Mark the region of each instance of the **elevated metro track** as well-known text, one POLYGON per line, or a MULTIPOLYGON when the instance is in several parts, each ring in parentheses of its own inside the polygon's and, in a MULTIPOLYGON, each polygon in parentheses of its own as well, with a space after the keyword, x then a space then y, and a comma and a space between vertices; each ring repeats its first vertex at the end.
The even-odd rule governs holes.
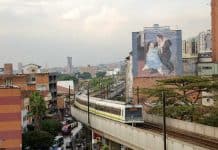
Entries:
MULTIPOLYGON (((157 127, 157 126, 146 123, 139 127, 135 127, 107 119, 90 113, 90 124, 88 124, 88 113, 72 106, 71 108, 71 112, 74 117, 85 124, 89 125, 92 129, 101 132, 104 137, 119 143, 128 147, 135 150, 163 150, 163 137, 161 133, 162 131, 161 127, 157 127)), ((167 149, 170 150, 217 150, 217 142, 215 141, 191 135, 187 135, 185 132, 183 133, 168 130, 167 143, 167 149)))
MULTIPOLYGON (((195 145, 198 145, 202 147, 207 148, 211 150, 218 150, 218 139, 213 138, 197 134, 188 132, 189 131, 180 130, 173 128, 167 128, 167 136, 181 140, 185 142, 191 143, 195 145)), ((149 122, 145 122, 144 124, 137 125, 137 127, 138 127, 145 130, 149 130, 156 133, 162 134, 162 126, 157 124, 154 124, 149 122)))

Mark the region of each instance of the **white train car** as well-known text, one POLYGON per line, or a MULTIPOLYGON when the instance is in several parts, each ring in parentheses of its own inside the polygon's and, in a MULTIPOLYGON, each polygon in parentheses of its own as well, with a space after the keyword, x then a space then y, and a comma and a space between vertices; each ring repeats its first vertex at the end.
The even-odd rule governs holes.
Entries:
MULTIPOLYGON (((108 100, 94 97, 90 97, 89 104, 89 109, 90 113, 101 116, 106 118, 124 123, 130 124, 131 123, 143 123, 142 110, 142 105, 136 105, 128 104, 124 102, 108 100)), ((81 94, 80 95, 76 95, 76 100, 74 104, 77 107, 82 110, 87 111, 88 111, 88 104, 87 95, 81 94)))

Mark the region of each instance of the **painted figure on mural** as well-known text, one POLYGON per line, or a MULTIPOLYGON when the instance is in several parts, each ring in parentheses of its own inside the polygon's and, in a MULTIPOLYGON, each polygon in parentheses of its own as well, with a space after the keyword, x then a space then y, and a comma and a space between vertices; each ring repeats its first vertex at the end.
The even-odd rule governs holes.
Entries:
POLYGON ((172 55, 170 48, 172 44, 170 40, 164 37, 162 36, 164 35, 158 34, 156 37, 156 38, 158 45, 158 50, 159 48, 158 54, 160 59, 162 63, 169 71, 168 73, 172 73, 170 72, 174 71, 174 66, 171 61, 170 58, 171 60, 171 53, 172 55))
POLYGON ((150 74, 151 73, 161 73, 161 64, 162 66, 158 53, 158 47, 157 42, 148 42, 147 45, 147 52, 145 60, 145 64, 143 68, 143 71, 148 70, 150 74))
POLYGON ((147 71, 152 74, 164 74, 163 68, 165 68, 168 70, 167 74, 171 73, 174 69, 174 67, 170 59, 171 59, 171 52, 170 48, 172 44, 170 40, 164 37, 163 36, 163 35, 158 34, 155 41, 149 41, 147 44, 146 50, 147 50, 145 57, 145 64, 142 70, 145 71, 147 71))

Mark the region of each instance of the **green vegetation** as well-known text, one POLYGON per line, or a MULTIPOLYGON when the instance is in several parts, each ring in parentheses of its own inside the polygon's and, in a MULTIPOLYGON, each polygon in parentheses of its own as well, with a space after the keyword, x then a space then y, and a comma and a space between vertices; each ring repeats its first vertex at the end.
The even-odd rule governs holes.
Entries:
POLYGON ((52 144, 53 143, 53 139, 54 137, 49 133, 44 131, 40 131, 36 130, 37 131, 31 131, 27 132, 22 135, 22 143, 23 148, 28 147, 30 147, 31 150, 42 149, 49 149, 49 148, 52 144))
POLYGON ((50 133, 51 135, 56 136, 57 136, 58 133, 61 129, 61 124, 57 121, 53 119, 49 119, 45 120, 42 120, 40 125, 41 129, 42 130, 50 133))
POLYGON ((84 79, 91 79, 92 77, 90 73, 88 72, 84 72, 80 74, 79 73, 79 78, 84 79))
POLYGON ((214 109, 213 108, 211 112, 210 110, 210 113, 206 115, 198 121, 200 123, 211 126, 218 127, 218 108, 214 109))
POLYGON ((91 79, 89 83, 90 84, 90 88, 94 91, 98 91, 100 90, 108 88, 106 87, 110 88, 114 82, 113 78, 109 77, 103 77, 105 78, 97 77, 92 79, 91 79))
POLYGON ((217 98, 218 82, 217 78, 213 77, 186 76, 184 77, 179 77, 162 80, 159 80, 154 88, 146 89, 140 89, 140 93, 147 98, 154 101, 154 107, 148 112, 154 114, 162 115, 162 92, 165 92, 166 98, 166 113, 167 117, 169 117, 184 120, 192 121, 201 123, 214 126, 218 126, 218 106, 210 107, 202 106, 201 104, 202 96, 202 92, 206 92, 213 93, 214 96, 212 97, 216 102, 217 98))
POLYGON ((106 73, 107 72, 97 72, 96 75, 97 78, 101 78, 105 77, 106 73))
POLYGON ((109 147, 107 145, 103 145, 102 150, 109 150, 109 147))
POLYGON ((60 81, 66 81, 73 80, 75 85, 79 84, 78 83, 78 78, 72 75, 66 74, 62 74, 58 75, 58 76, 57 80, 60 81))
POLYGON ((32 116, 34 120, 34 121, 35 126, 38 130, 40 127, 39 123, 45 115, 46 111, 46 106, 45 102, 43 98, 38 92, 34 92, 30 97, 30 111, 32 116))

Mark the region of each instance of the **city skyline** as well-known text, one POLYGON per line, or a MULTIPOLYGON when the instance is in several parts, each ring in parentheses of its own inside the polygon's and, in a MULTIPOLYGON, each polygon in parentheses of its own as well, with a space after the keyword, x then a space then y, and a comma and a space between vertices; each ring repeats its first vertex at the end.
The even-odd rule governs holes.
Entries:
POLYGON ((44 66, 48 63, 48 67, 66 66, 66 56, 72 56, 72 63, 76 66, 105 63, 123 60, 131 49, 131 32, 141 30, 141 26, 151 26, 156 23, 163 25, 167 25, 183 30, 183 40, 196 35, 200 32, 209 29, 211 24, 210 13, 210 0, 204 0, 182 1, 176 0, 157 0, 158 5, 154 4, 151 0, 142 1, 142 0, 136 2, 131 0, 107 1, 91 0, 93 1, 79 1, 57 0, 53 1, 45 0, 35 1, 33 0, 29 1, 23 0, 18 2, 14 0, 0 0, 0 14, 1 18, 0 29, 0 36, 1 38, 0 47, 3 53, 0 58, 0 63, 14 63, 15 69, 18 62, 22 62, 23 64, 34 63, 44 66), (161 14, 156 12, 160 10, 162 10, 161 14))

